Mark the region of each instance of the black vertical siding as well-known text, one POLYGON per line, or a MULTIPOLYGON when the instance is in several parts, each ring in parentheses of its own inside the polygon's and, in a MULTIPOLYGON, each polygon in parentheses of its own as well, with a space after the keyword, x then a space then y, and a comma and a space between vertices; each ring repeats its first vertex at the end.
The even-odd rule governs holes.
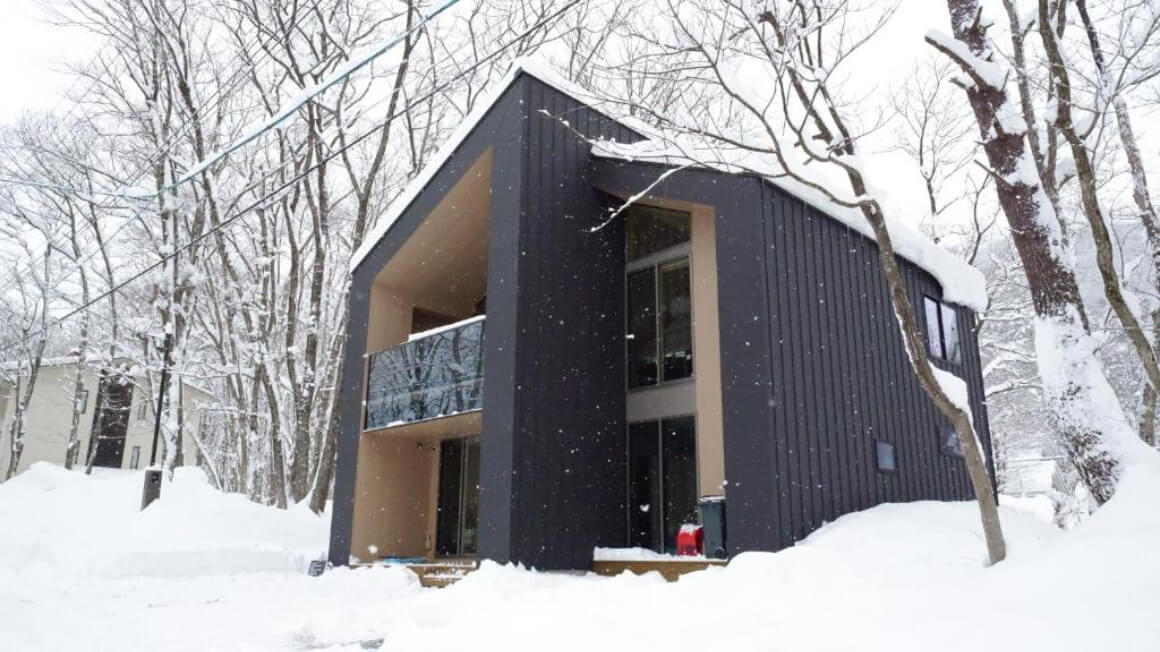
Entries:
POLYGON ((488 275, 489 313, 485 353, 484 414, 484 435, 481 439, 481 482, 480 547, 503 551, 508 524, 507 478, 511 475, 510 461, 504 462, 504 450, 510 448, 511 404, 500 390, 511 382, 513 365, 506 359, 514 342, 515 250, 509 244, 518 230, 517 221, 505 221, 512 214, 518 215, 521 146, 524 109, 520 95, 511 88, 496 101, 473 132, 463 142, 352 273, 344 364, 341 382, 340 425, 338 440, 329 559, 333 564, 345 564, 349 561, 359 441, 362 423, 364 388, 364 368, 371 287, 376 276, 465 172, 489 147, 495 147, 493 154, 490 258, 488 275))
MULTIPOLYGON (((480 557, 544 568, 586 568, 595 545, 620 545, 626 540, 623 508, 625 477, 623 233, 619 220, 600 230, 602 200, 596 188, 632 194, 656 182, 660 166, 592 159, 584 136, 633 141, 640 136, 533 78, 521 74, 353 274, 341 420, 330 559, 344 564, 349 556, 369 295, 372 279, 467 168, 488 147, 494 147, 488 274, 488 314, 481 455, 480 557)), ((939 453, 947 424, 927 400, 909 368, 872 241, 772 185, 752 177, 686 169, 654 187, 653 195, 714 206, 716 221, 728 531, 732 551, 780 549, 839 515, 886 501, 968 498, 971 490, 961 461, 939 453), (876 471, 875 438, 895 443, 901 468, 895 474, 876 471)), ((967 378, 976 423, 991 457, 977 343, 969 311, 960 308, 958 319, 966 343, 962 368, 939 365, 967 378)), ((918 309, 923 295, 942 296, 932 276, 903 261, 908 290, 918 309)))
MULTIPOLYGON (((772 185, 755 179, 700 171, 686 171, 674 175, 651 191, 654 196, 714 205, 716 212, 728 522, 731 551, 774 550, 788 546, 837 516, 888 501, 967 499, 972 495, 962 460, 941 454, 942 441, 950 426, 929 401, 911 371, 872 240, 772 185), (874 444, 876 438, 895 445, 900 467, 896 473, 878 472, 874 444)), ((965 345, 964 365, 935 364, 967 379, 975 421, 990 458, 990 441, 982 395, 981 371, 970 311, 961 307, 957 314, 965 345)), ((651 164, 596 161, 596 183, 613 190, 633 193, 653 184, 662 168, 651 164)), ((941 297, 941 287, 928 273, 904 259, 901 264, 911 300, 921 316, 921 296, 941 297)))
MULTIPOLYGON (((969 498, 971 493, 962 460, 941 454, 941 444, 950 426, 929 401, 911 371, 878 261, 874 242, 796 198, 770 186, 766 214, 766 272, 777 312, 769 343, 770 385, 779 412, 771 435, 788 458, 769 468, 777 479, 778 497, 789 497, 790 508, 780 507, 776 516, 785 525, 776 537, 762 542, 746 541, 748 547, 774 549, 789 545, 836 516, 883 502, 928 499, 948 500, 969 498), (897 473, 879 473, 873 446, 876 438, 895 444, 900 467, 897 473)), ((990 450, 977 347, 970 329, 971 313, 960 307, 957 318, 967 343, 963 366, 937 364, 968 380, 975 420, 990 450)), ((941 298, 940 285, 926 272, 903 259, 902 268, 913 305, 920 310, 923 295, 941 298)), ((724 287, 734 276, 747 273, 719 264, 719 283, 724 287)), ((748 463, 727 455, 727 474, 733 475, 732 465, 748 463)), ((723 356, 739 344, 722 338, 723 356)), ((737 492, 731 485, 729 499, 732 510, 737 492)), ((725 438, 746 435, 728 429, 725 438)), ((726 405, 739 397, 725 395, 726 405)))
POLYGON ((624 513, 625 462, 623 230, 619 221, 593 232, 602 219, 602 200, 588 176, 589 145, 584 138, 612 138, 628 142, 640 136, 531 77, 524 77, 522 91, 527 112, 523 166, 525 174, 521 195, 514 400, 517 410, 513 426, 511 559, 538 568, 588 568, 594 546, 621 546, 626 539, 624 513))

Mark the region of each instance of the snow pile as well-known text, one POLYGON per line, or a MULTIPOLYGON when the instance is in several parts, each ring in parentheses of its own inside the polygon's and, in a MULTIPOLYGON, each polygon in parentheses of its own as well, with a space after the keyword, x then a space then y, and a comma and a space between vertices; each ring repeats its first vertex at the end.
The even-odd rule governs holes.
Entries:
MULTIPOLYGON (((42 464, 0 488, 0 648, 23 651, 75 649, 149 650, 563 650, 1015 650, 1154 650, 1159 639, 1160 533, 1160 470, 1154 460, 1126 466, 1118 496, 1078 528, 1065 532, 1016 509, 1001 508, 1010 556, 1000 565, 986 569, 977 511, 973 503, 894 503, 840 518, 788 551, 739 555, 728 564, 666 583, 657 573, 611 577, 540 572, 489 563, 448 589, 422 589, 404 568, 334 569, 315 579, 298 570, 205 574, 207 559, 241 571, 249 562, 238 550, 281 550, 285 556, 319 547, 325 539, 325 523, 309 514, 246 504, 217 493, 189 474, 164 487, 162 503, 136 515, 140 473, 113 473, 90 478, 42 464), (165 574, 122 564, 98 570, 84 566, 109 561, 102 554, 119 547, 140 552, 185 551, 167 561, 165 574)), ((259 562, 252 570, 272 570, 259 562)))
POLYGON ((302 506, 283 511, 258 505, 237 494, 222 494, 207 483, 204 473, 196 468, 178 468, 172 481, 163 483, 162 498, 144 511, 139 511, 144 471, 97 470, 93 477, 45 463, 39 463, 0 487, 0 564, 0 573, 8 566, 44 565, 67 572, 113 576, 186 576, 243 571, 300 571, 325 552, 328 539, 328 522, 302 506))

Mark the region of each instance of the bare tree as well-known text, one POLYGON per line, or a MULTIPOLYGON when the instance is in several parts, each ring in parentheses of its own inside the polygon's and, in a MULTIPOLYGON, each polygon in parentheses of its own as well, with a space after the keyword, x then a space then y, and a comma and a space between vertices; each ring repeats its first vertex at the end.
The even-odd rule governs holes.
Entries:
POLYGON ((995 179, 994 186, 1026 274, 1035 311, 1037 356, 1045 397, 1070 457, 1098 504, 1111 498, 1118 477, 1119 457, 1110 446, 1122 446, 1129 431, 1127 421, 1096 357, 1090 325, 1054 206, 1045 191, 1027 140, 1028 127, 1006 88, 1008 76, 1005 67, 998 62, 987 35, 992 23, 984 19, 978 0, 947 0, 953 37, 931 32, 926 39, 958 65, 963 75, 961 85, 974 112, 989 170, 995 179))
POLYGON ((835 71, 877 32, 892 13, 891 9, 870 11, 865 29, 852 28, 854 15, 865 18, 867 8, 848 1, 828 2, 770 0, 766 2, 668 2, 672 33, 657 37, 652 30, 638 29, 633 36, 656 45, 654 53, 637 61, 636 74, 656 75, 672 69, 686 92, 676 106, 646 106, 647 119, 659 126, 672 162, 745 171, 794 183, 823 196, 840 210, 853 209, 865 220, 878 247, 879 260, 910 366, 925 394, 956 431, 979 507, 990 563, 997 563, 1005 558, 1005 546, 993 488, 961 382, 931 366, 914 309, 904 283, 884 205, 873 196, 858 160, 860 130, 849 118, 853 108, 842 103, 840 89, 834 87, 835 71))
MULTIPOLYGON (((918 66, 891 99, 898 139, 895 149, 911 158, 915 163, 925 191, 927 200, 927 213, 921 224, 924 231, 938 244, 955 222, 946 218, 948 211, 958 203, 971 198, 969 192, 948 192, 948 187, 965 184, 965 169, 972 161, 975 151, 970 135, 972 125, 969 110, 952 95, 949 80, 953 69, 949 63, 928 60, 918 66)), ((983 235, 987 229, 979 229, 978 233, 983 235)))

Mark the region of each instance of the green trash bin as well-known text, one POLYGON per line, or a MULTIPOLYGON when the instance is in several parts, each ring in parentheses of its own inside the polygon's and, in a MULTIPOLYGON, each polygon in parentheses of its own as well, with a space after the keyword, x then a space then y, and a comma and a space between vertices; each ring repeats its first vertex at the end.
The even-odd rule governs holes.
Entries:
POLYGON ((703 549, 706 557, 714 559, 727 559, 725 508, 725 496, 709 496, 700 499, 698 504, 703 532, 703 549))

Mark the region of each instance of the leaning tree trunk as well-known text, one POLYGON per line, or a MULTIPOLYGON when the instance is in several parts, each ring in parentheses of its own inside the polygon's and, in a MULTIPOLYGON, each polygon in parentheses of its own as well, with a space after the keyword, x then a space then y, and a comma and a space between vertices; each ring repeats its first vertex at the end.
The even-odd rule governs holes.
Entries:
POLYGON ((1048 18, 1050 11, 1047 0, 1039 0, 1040 33, 1049 62, 1053 70, 1056 94, 1056 118, 1053 125, 1060 130, 1069 146, 1076 168, 1076 175, 1080 189, 1082 211, 1088 221, 1095 246, 1096 260, 1107 301, 1123 327, 1126 335, 1143 369, 1148 383, 1154 388, 1160 388, 1160 365, 1143 327, 1123 295, 1120 278, 1115 266, 1114 245, 1099 201, 1095 165, 1085 142, 1073 120, 1071 75, 1048 18))
POLYGON ((979 0, 946 0, 956 43, 932 35, 926 40, 957 63, 971 82, 964 87, 980 131, 984 151, 993 174, 997 175, 996 192, 1026 274, 1035 313, 1035 345, 1045 398, 1069 457, 1097 503, 1103 504, 1114 494, 1120 460, 1109 446, 1134 436, 1095 355, 1095 347, 1073 269, 1064 257, 1058 223, 1038 178, 1022 131, 1003 118, 1019 114, 1005 92, 1003 68, 996 63, 986 33, 991 22, 983 20, 979 0))
MULTIPOLYGON (((871 227, 878 248, 880 265, 886 280, 895 319, 907 351, 907 358, 920 386, 929 399, 954 428, 964 454, 964 460, 977 502, 990 565, 1005 560, 1006 550, 993 483, 987 469, 982 446, 973 425, 964 384, 961 396, 951 397, 952 390, 944 384, 930 362, 912 302, 903 277, 881 205, 872 198, 856 202, 858 208, 871 227)), ((798 62, 791 58, 785 68, 790 88, 805 109, 816 130, 817 134, 806 134, 799 125, 794 134, 800 143, 810 136, 827 144, 827 151, 843 157, 857 157, 856 141, 824 82, 800 74, 798 62), (806 87, 812 84, 816 87, 813 92, 806 87)), ((793 37, 786 32, 779 16, 772 10, 759 14, 758 21, 772 27, 777 51, 794 50, 793 37)), ((867 198, 870 191, 858 166, 838 163, 845 172, 854 197, 867 198)), ((814 161, 825 159, 806 146, 805 151, 814 161)), ((820 53, 807 54, 807 60, 820 60, 820 53)), ((795 176, 791 166, 785 165, 788 175, 795 176)), ((760 109, 750 108, 756 115, 765 115, 760 109)))

